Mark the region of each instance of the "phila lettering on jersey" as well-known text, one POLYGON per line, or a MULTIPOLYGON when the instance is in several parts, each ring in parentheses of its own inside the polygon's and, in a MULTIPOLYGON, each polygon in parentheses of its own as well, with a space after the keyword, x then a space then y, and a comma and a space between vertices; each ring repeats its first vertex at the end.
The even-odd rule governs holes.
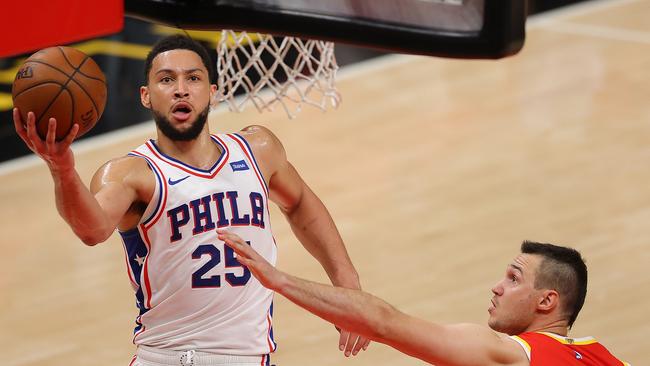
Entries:
POLYGON ((205 170, 189 166, 162 153, 153 140, 148 141, 129 154, 144 158, 155 175, 157 184, 153 197, 136 229, 121 233, 126 255, 128 273, 135 292, 139 310, 134 335, 134 344, 181 351, 195 349, 207 352, 237 355, 266 355, 276 349, 272 331, 272 291, 265 288, 237 261, 235 253, 217 238, 216 228, 225 228, 239 235, 272 264, 276 263, 277 248, 271 231, 268 204, 268 189, 250 148, 244 138, 237 134, 212 135, 213 142, 221 147, 222 154, 212 168, 205 170))

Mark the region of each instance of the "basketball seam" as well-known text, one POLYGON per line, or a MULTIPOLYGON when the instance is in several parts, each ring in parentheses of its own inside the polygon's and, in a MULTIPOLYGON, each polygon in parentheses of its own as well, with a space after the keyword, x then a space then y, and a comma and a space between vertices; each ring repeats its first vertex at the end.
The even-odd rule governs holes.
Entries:
POLYGON ((58 46, 60 47, 58 47, 62 54, 65 60, 68 64, 68 65, 74 69, 80 74, 88 78, 99 81, 105 84, 106 86, 106 84, 105 80, 104 80, 87 75, 81 71, 79 70, 88 57, 89 59, 90 57, 86 55, 86 58, 80 63, 79 67, 75 67, 67 57, 67 56, 63 51, 62 47, 58 46))
MULTIPOLYGON (((72 111, 71 112, 68 131, 67 129, 64 135, 68 134, 74 125, 74 121, 75 101, 74 97, 67 87, 71 80, 74 81, 74 76, 77 72, 80 67, 86 62, 89 57, 87 56, 82 60, 78 67, 75 68, 67 59, 61 47, 57 47, 63 55, 67 63, 75 70, 70 74, 64 73, 68 78, 64 84, 60 87, 59 91, 51 100, 47 106, 41 114, 36 122, 37 125, 47 113, 49 109, 63 92, 64 90, 69 93, 72 101, 71 106, 72 111)), ((92 97, 88 99, 90 99, 96 112, 97 109, 92 97)), ((77 83, 84 93, 88 94, 81 85, 77 83)))
MULTIPOLYGON (((59 46, 58 48, 62 54, 65 60, 75 71, 70 75, 68 80, 65 85, 67 86, 70 80, 76 83, 79 87, 87 96, 89 98, 99 119, 99 110, 97 106, 93 97, 88 92, 81 83, 77 82, 74 78, 74 74, 78 73, 85 76, 80 70, 81 68, 90 57, 86 55, 79 65, 76 67, 72 64, 63 50, 63 48, 59 46)), ((70 125, 71 129, 74 123, 74 119, 70 125)), ((73 116, 74 118, 74 107, 75 103, 73 103, 73 116)), ((106 86, 106 83, 103 84, 106 86)))
POLYGON ((47 84, 54 84, 58 85, 61 87, 65 86, 61 82, 54 80, 47 80, 42 82, 33 84, 30 85, 19 92, 14 94, 13 98, 15 99, 22 94, 36 87, 41 86, 47 84))
MULTIPOLYGON (((24 64, 35 63, 36 63, 44 65, 49 67, 57 71, 66 76, 69 76, 66 72, 59 68, 55 66, 41 60, 29 60, 24 64)), ((83 72, 78 72, 82 75, 90 79, 95 80, 101 82, 105 85, 107 85, 107 84, 104 80, 84 74, 83 72)))
MULTIPOLYGON (((61 85, 62 89, 68 89, 64 87, 71 80, 76 84, 91 101, 96 112, 99 117, 99 110, 94 100, 90 94, 82 84, 76 80, 72 79, 71 75, 60 69, 48 63, 38 60, 30 60, 29 63, 38 63, 49 67, 55 70, 68 77, 68 81, 64 84, 54 80, 50 80, 46 82, 52 82, 61 85)), ((76 74, 77 72, 82 75, 91 79, 102 82, 106 88, 107 84, 102 80, 97 78, 91 77, 75 69, 72 75, 76 74)), ((16 96, 32 88, 32 87, 37 85, 32 85, 22 90, 16 94, 16 96)), ((81 67, 88 57, 78 66, 81 67)), ((70 66, 74 68, 70 63, 66 60, 70 65, 70 66)), ((49 107, 51 104, 47 106, 49 107)), ((36 122, 40 121, 40 119, 36 122)))

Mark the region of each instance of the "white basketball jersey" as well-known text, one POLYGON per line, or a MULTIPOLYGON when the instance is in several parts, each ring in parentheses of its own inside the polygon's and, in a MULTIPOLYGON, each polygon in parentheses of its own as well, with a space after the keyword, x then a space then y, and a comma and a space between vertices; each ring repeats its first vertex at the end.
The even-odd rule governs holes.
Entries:
POLYGON ((222 148, 222 155, 210 170, 194 168, 162 153, 152 139, 128 154, 146 159, 157 180, 155 192, 137 228, 121 234, 123 239, 129 276, 136 294, 137 303, 140 313, 136 320, 134 344, 181 351, 192 350, 231 355, 265 355, 275 350, 272 332, 272 302, 273 292, 263 287, 251 273, 237 261, 235 253, 217 238, 216 229, 223 228, 239 235, 273 265, 276 261, 276 246, 271 232, 268 205, 268 190, 251 150, 244 138, 236 134, 211 135, 214 142, 222 148))

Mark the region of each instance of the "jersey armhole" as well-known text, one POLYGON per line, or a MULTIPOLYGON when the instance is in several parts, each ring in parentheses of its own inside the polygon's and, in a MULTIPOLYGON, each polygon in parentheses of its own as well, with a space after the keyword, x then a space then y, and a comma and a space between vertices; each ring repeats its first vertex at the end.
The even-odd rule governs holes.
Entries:
POLYGON ((134 157, 143 159, 147 164, 154 175, 156 179, 156 184, 151 200, 147 205, 139 222, 138 225, 147 224, 153 219, 162 207, 161 206, 163 200, 163 196, 166 190, 165 179, 162 173, 152 160, 148 157, 136 151, 132 151, 127 155, 134 157))
POLYGON ((530 362, 531 359, 531 348, 529 344, 522 338, 518 336, 510 336, 510 338, 519 344, 522 348, 526 354, 527 357, 530 362))

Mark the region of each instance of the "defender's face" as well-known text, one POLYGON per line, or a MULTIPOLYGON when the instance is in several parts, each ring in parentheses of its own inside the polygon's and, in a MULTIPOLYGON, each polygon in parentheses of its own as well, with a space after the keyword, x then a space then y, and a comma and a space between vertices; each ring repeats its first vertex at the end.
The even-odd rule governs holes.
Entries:
POLYGON ((493 296, 488 310, 489 314, 488 324, 493 330, 511 335, 519 334, 525 331, 535 318, 538 301, 541 291, 534 288, 536 272, 542 259, 539 255, 521 254, 506 268, 505 277, 492 288, 493 296))
POLYGON ((159 116, 166 118, 175 130, 184 131, 190 128, 194 124, 201 113, 208 108, 216 90, 216 86, 210 84, 209 74, 199 55, 192 51, 183 49, 178 49, 160 53, 154 59, 148 76, 149 84, 141 88, 141 100, 143 105, 159 116))

